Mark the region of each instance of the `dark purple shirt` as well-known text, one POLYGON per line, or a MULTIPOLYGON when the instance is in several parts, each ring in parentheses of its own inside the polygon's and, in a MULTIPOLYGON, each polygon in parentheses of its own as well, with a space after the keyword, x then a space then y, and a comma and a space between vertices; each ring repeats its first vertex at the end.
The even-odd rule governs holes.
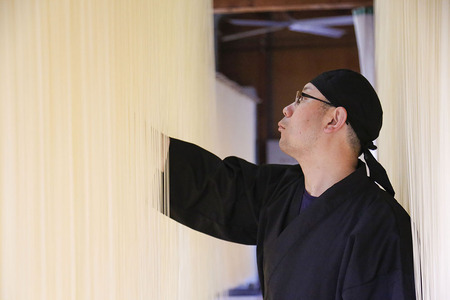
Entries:
POLYGON ((314 200, 318 198, 318 197, 311 196, 305 189, 303 195, 300 210, 299 212, 307 208, 314 200))

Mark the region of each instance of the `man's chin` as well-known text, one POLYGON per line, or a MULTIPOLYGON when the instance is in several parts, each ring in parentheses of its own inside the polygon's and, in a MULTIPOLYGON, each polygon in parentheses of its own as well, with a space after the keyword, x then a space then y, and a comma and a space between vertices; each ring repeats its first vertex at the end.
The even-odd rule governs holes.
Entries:
POLYGON ((279 141, 279 146, 280 150, 286 154, 290 155, 289 154, 287 151, 288 148, 285 142, 281 137, 279 141))

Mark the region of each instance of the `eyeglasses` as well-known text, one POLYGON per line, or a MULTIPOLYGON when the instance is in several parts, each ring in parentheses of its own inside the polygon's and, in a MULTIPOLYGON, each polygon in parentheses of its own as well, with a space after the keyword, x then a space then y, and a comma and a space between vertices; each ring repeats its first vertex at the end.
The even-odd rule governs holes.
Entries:
POLYGON ((297 103, 301 103, 299 102, 303 99, 300 98, 310 98, 324 103, 328 105, 336 107, 332 103, 319 99, 303 92, 297 91, 295 101, 297 103))

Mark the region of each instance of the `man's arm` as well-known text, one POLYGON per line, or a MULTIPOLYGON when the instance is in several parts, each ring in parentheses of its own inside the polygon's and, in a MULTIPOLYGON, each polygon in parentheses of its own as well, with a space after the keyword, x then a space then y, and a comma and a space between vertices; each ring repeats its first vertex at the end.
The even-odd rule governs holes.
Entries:
POLYGON ((256 244, 256 238, 258 227, 260 210, 269 193, 267 191, 273 189, 273 178, 278 178, 285 168, 268 166, 258 166, 236 157, 228 157, 223 160, 211 153, 195 145, 171 138, 169 155, 170 175, 170 217, 181 223, 194 229, 221 239, 246 244, 256 244))

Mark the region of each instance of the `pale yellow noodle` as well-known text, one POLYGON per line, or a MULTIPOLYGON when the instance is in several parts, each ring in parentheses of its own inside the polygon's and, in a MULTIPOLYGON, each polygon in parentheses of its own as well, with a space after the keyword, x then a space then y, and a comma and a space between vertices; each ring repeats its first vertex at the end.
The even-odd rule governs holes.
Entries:
MULTIPOLYGON (((253 266, 252 249, 223 242, 192 231, 169 219, 167 171, 164 179, 161 172, 168 146, 163 141, 163 133, 197 143, 213 151, 219 151, 218 137, 223 124, 217 124, 213 48, 212 2, 202 0, 185 1, 169 0, 64 0, 58 1, 0 0, 0 299, 94 299, 212 299, 226 289, 248 278, 253 266), (165 181, 166 192, 161 190, 165 181)), ((239 146, 252 141, 234 141, 234 154, 239 155, 239 146)))
POLYGON ((448 286, 450 279, 450 246, 448 236, 450 228, 450 209, 448 197, 450 191, 449 178, 450 161, 449 157, 450 136, 448 129, 450 110, 449 100, 450 88, 450 80, 449 76, 450 64, 449 56, 450 50, 450 6, 448 0, 400 0, 396 1, 380 0, 375 2, 376 30, 376 57, 378 92, 384 108, 384 126, 379 141, 379 158, 387 170, 397 193, 396 197, 403 206, 409 210, 412 220, 416 285, 418 299, 450 299, 450 290, 448 286))

